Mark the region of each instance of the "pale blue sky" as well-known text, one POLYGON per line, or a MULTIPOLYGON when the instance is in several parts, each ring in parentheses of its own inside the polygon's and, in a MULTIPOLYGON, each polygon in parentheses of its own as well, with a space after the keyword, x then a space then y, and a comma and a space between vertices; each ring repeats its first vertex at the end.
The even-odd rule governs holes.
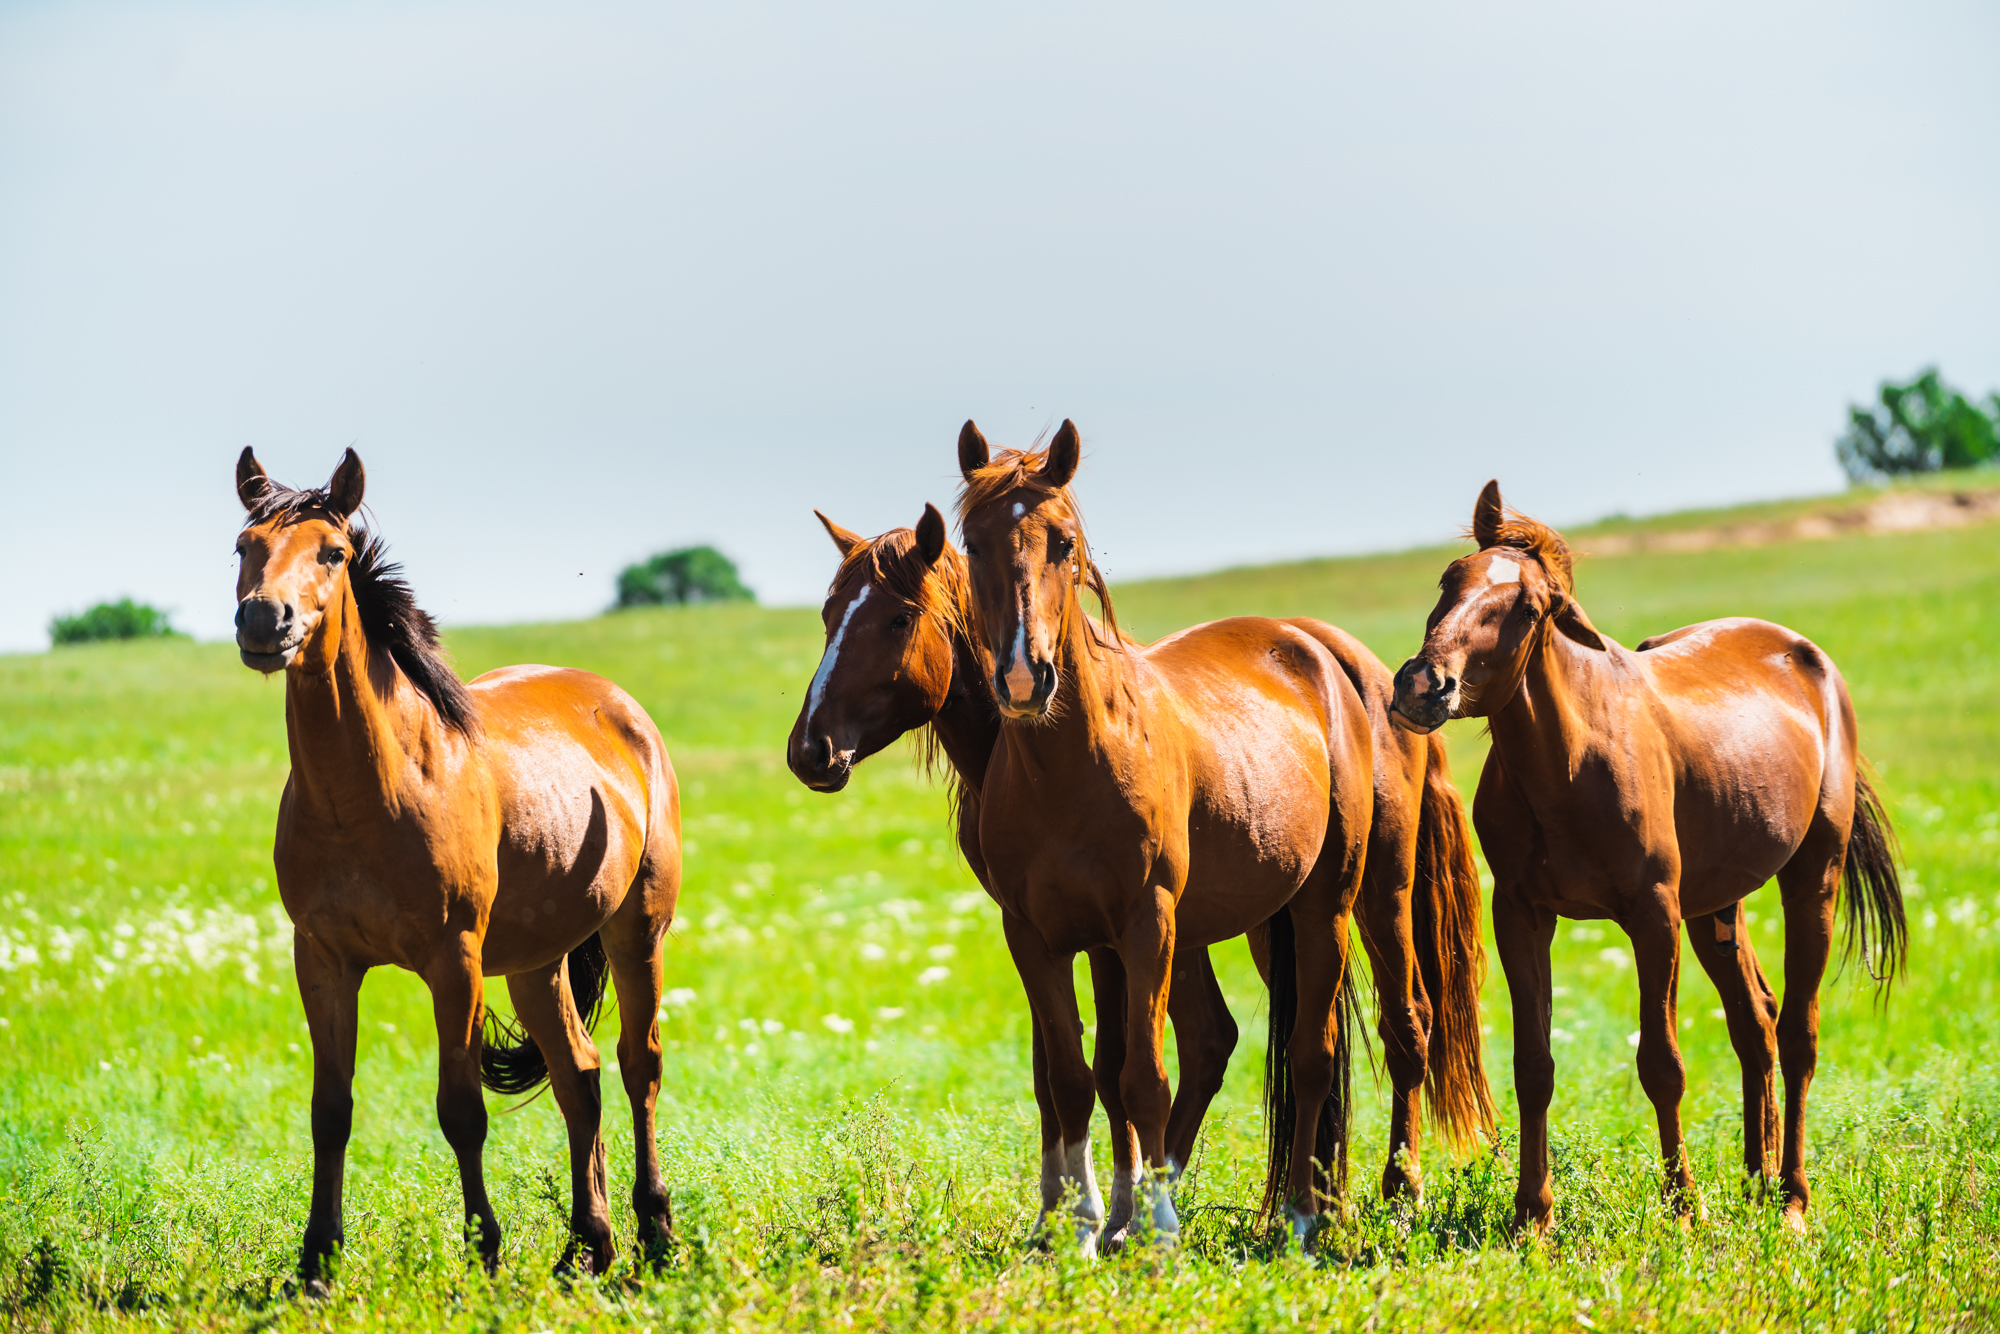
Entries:
POLYGON ((428 607, 457 623, 587 615, 606 603, 617 566, 667 545, 714 540, 769 601, 817 601, 833 561, 810 507, 871 534, 951 498, 956 426, 971 414, 1002 444, 1073 415, 1090 451, 1079 493, 1113 577, 1434 540, 1451 533, 1490 474, 1516 503, 1557 521, 1836 488, 1830 445, 1847 402, 1930 361, 1973 391, 2000 383, 2000 11, 1988 3, 1788 4, 839 5, 7 3, 0 29, 0 650, 40 647, 50 614, 125 592, 165 605, 198 635, 226 635, 233 606, 231 462, 248 443, 284 481, 321 482, 350 442, 369 465, 372 507, 428 607))

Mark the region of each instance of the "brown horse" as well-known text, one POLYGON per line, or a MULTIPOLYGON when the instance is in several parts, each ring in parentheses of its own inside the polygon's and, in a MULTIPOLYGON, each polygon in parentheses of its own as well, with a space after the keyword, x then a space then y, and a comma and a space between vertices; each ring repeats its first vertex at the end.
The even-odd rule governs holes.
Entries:
MULTIPOLYGON (((828 644, 788 741, 788 763, 798 779, 817 792, 842 791, 856 765, 907 733, 922 729, 925 760, 944 759, 953 777, 953 823, 963 855, 983 886, 987 880, 978 842, 978 794, 1001 727, 987 682, 991 662, 969 626, 969 588, 964 559, 948 542, 942 515, 928 504, 914 529, 897 529, 869 541, 818 514, 843 558, 822 611, 828 644)), ((1238 1034, 1205 949, 1179 954, 1170 1004, 1182 1074, 1168 1119, 1168 1157, 1187 1162, 1209 1104, 1220 1089, 1238 1034)), ((1118 1096, 1124 1037, 1117 1024, 1100 1025, 1094 1073, 1111 1125, 1114 1166, 1110 1205, 1102 1230, 1107 1250, 1122 1243, 1140 1176, 1131 1128, 1118 1096)), ((1075 1165, 1067 1162, 1049 1087, 1046 1043, 1036 1019, 1032 1047, 1035 1089, 1041 1116, 1043 1217, 1061 1203, 1066 1164, 1087 1195, 1097 1190, 1084 1140, 1075 1165)), ((1101 949, 1091 955, 1093 980, 1105 1005, 1108 988, 1123 987, 1114 956, 1101 949)), ((1269 945, 1261 928, 1251 934, 1261 964, 1269 945)))
POLYGON ((250 516, 239 538, 237 641, 246 666, 284 676, 291 771, 279 809, 274 855, 280 897, 295 927, 295 967, 313 1046, 314 1185, 299 1271, 313 1285, 342 1241, 344 1159, 352 1118, 358 992, 367 968, 394 964, 419 974, 431 990, 439 1044, 438 1119, 459 1164, 467 1225, 488 1268, 496 1264, 501 1234, 482 1179, 487 1120, 480 1082, 517 1092, 550 1077, 569 1132, 574 1197, 569 1265, 580 1247, 595 1273, 614 1257, 600 1126, 599 1056, 589 1034, 608 966, 618 985, 621 1073, 634 1115, 637 1177, 633 1193, 641 1247, 656 1248, 670 1229, 669 1203, 658 1165, 653 1116, 662 1066, 658 1030, 664 936, 674 914, 681 872, 678 790, 664 744, 644 710, 614 684, 582 672, 535 666, 506 667, 461 685, 380 542, 351 521, 363 498, 364 469, 350 449, 326 487, 297 491, 275 484, 246 448, 237 465, 237 493, 250 516), (526 1039, 506 1025, 482 1041, 483 977, 505 975, 526 1039))
POLYGON ((1600 635, 1575 599, 1569 548, 1554 530, 1503 508, 1496 482, 1480 494, 1470 532, 1480 551, 1448 566, 1422 650, 1397 672, 1396 716, 1423 733, 1454 717, 1487 717, 1493 742, 1475 801, 1474 820, 1494 878, 1494 930, 1512 998, 1522 1148, 1515 1225, 1549 1226, 1553 1203, 1547 1152, 1547 1108, 1552 1095, 1550 946, 1558 917, 1615 920, 1632 938, 1641 999, 1638 1074, 1658 1117, 1669 1204, 1683 1217, 1700 1207, 1683 1149, 1679 1110, 1685 1079, 1675 1034, 1680 926, 1721 994, 1744 1082, 1745 1172, 1767 1185, 1779 1137, 1772 1062, 1781 1053, 1786 1090, 1781 1176, 1787 1222, 1800 1228, 1810 1195, 1802 1157, 1805 1101, 1817 1057, 1818 989, 1828 960, 1843 873, 1850 949, 1858 942, 1871 972, 1885 982, 1905 955, 1904 913, 1889 824, 1861 763, 1854 712, 1841 676, 1825 652, 1789 629, 1751 618, 1710 621, 1649 638, 1630 652, 1600 635), (1786 993, 1781 1011, 1751 946, 1742 901, 1776 875, 1786 921, 1786 993))
POLYGON ((1390 675, 1358 642, 1322 622, 1237 618, 1195 627, 1143 648, 1122 637, 1068 486, 1081 459, 1076 427, 1066 420, 1044 452, 992 451, 971 421, 960 432, 961 512, 975 629, 993 657, 990 685, 1004 718, 980 794, 978 840, 1016 964, 1047 1045, 1051 1098, 1065 1147, 1087 1139, 1092 1075, 1082 1058, 1070 961, 1078 950, 1104 951, 1123 971, 1123 995, 1100 996, 1100 1033, 1122 1013, 1125 1042, 1118 1091, 1148 1174, 1150 1229, 1163 1238, 1177 1234, 1166 1133, 1170 1106, 1161 1044, 1175 956, 1271 923, 1272 1035, 1267 1084, 1273 1152, 1266 1184, 1266 1211, 1285 1205, 1297 1234, 1308 1233, 1347 1155, 1346 1039, 1338 1005, 1349 985, 1349 927, 1359 900, 1383 1009, 1383 1033, 1396 1093, 1385 1192, 1418 1192, 1416 1099, 1429 1071, 1434 1111, 1450 1133, 1467 1137, 1491 1117, 1479 1056, 1477 886, 1460 806, 1443 775, 1442 749, 1400 736, 1387 717, 1390 675), (1087 585, 1106 616, 1094 622, 1080 601, 1087 585))

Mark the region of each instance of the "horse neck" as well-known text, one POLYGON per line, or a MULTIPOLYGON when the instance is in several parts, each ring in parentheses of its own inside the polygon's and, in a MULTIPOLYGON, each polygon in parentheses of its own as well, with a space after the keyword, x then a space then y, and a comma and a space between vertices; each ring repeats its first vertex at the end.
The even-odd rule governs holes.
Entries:
MULTIPOLYGON (((1531 655, 1516 690, 1504 706, 1491 715, 1490 726, 1494 746, 1501 749, 1509 771, 1524 777, 1539 775, 1564 786, 1576 774, 1579 761, 1589 741, 1587 725, 1582 717, 1582 700, 1588 689, 1589 677, 1603 668, 1592 654, 1572 644, 1551 625, 1542 626, 1543 642, 1531 655)), ((1540 785, 1543 792, 1563 790, 1560 786, 1540 785)))
POLYGON ((411 757, 426 758, 438 741, 438 727, 387 650, 369 645, 351 590, 344 590, 337 632, 325 620, 303 651, 304 661, 286 672, 286 718, 294 784, 310 809, 347 825, 399 810, 401 790, 411 757))
POLYGON ((989 759, 1000 737, 1000 722, 985 681, 983 663, 967 632, 956 626, 952 633, 952 675, 943 704, 930 724, 946 757, 962 781, 976 789, 982 784, 989 759))

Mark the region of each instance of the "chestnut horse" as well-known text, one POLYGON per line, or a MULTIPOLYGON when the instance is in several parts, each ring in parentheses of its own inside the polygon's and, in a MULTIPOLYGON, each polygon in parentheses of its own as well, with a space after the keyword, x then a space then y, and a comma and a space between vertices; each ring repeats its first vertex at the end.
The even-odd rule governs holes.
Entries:
POLYGON ((1779 1137, 1772 1062, 1781 1053, 1786 1090, 1781 1173, 1786 1222, 1801 1228, 1810 1194, 1803 1161, 1805 1100, 1817 1057, 1818 999, 1844 876, 1850 949, 1858 942, 1871 973, 1885 983, 1904 958, 1906 932, 1891 829, 1859 757, 1855 715, 1840 673, 1821 649, 1789 629, 1751 618, 1706 621, 1645 640, 1631 652, 1600 635, 1575 599, 1570 551, 1556 531, 1504 508, 1495 481, 1478 498, 1470 534, 1480 551, 1448 566, 1422 649, 1397 672, 1396 715, 1414 730, 1430 733, 1451 717, 1487 717, 1493 742, 1474 804, 1474 820, 1494 879, 1495 940, 1511 991, 1522 1146, 1515 1225, 1546 1229, 1554 1206, 1547 1152, 1547 1109, 1552 1095, 1550 946, 1558 917, 1614 920, 1632 939, 1640 994, 1639 1078, 1657 1114, 1669 1204, 1683 1217, 1700 1207, 1683 1147, 1679 1110, 1685 1079, 1675 1033, 1680 927, 1720 993, 1743 1075, 1746 1173, 1767 1186, 1779 1137), (1782 1010, 1752 948, 1742 901, 1775 875, 1784 912, 1786 990, 1782 1010))
POLYGON ((1124 993, 1100 1000, 1100 1034, 1122 1014, 1125 1039, 1118 1094, 1148 1175, 1149 1215, 1140 1221, 1162 1239, 1176 1236, 1163 1036, 1174 958, 1270 923, 1273 1008, 1267 1087, 1273 1145, 1264 1208, 1286 1207, 1296 1235, 1307 1236, 1346 1159, 1348 1110, 1340 1001, 1349 986, 1349 928, 1358 904, 1376 975, 1387 1057, 1396 1088, 1384 1193, 1419 1192, 1417 1098, 1429 1073, 1434 1113, 1453 1136, 1467 1139, 1491 1119, 1479 1050, 1477 887, 1462 812, 1444 774, 1442 748, 1400 735, 1388 719, 1389 672, 1351 636, 1316 621, 1237 618, 1195 627, 1143 648, 1123 637, 1068 488, 1081 458, 1077 430, 1066 420, 1045 451, 991 451, 973 422, 960 431, 961 519, 970 579, 970 622, 992 659, 989 683, 1003 718, 980 793, 978 841, 1011 950, 1046 1043, 1050 1095, 1065 1147, 1087 1143, 1092 1081, 1079 1044, 1071 959, 1089 950, 1121 966, 1124 993), (1105 611, 1102 625, 1086 615, 1080 596, 1088 585, 1105 611))
POLYGON ((589 1034, 607 968, 616 980, 621 1020, 620 1067, 635 1121, 636 1175, 633 1198, 641 1247, 657 1248, 671 1225, 655 1144, 663 942, 675 910, 681 871, 678 788, 661 736, 640 706, 614 684, 584 672, 536 666, 505 667, 462 685, 379 540, 354 524, 366 477, 351 449, 324 488, 297 491, 275 484, 246 448, 237 465, 237 492, 249 516, 239 538, 237 641, 244 664, 266 674, 283 671, 291 770, 279 810, 273 854, 281 900, 295 927, 294 962, 313 1047, 314 1186, 300 1263, 301 1278, 316 1286, 341 1243, 344 1159, 352 1118, 358 991, 369 967, 394 964, 419 974, 431 991, 439 1044, 438 1117, 460 1169, 467 1225, 488 1268, 496 1264, 501 1235, 482 1177, 487 1118, 480 1083, 519 1092, 550 1078, 569 1133, 574 1199, 568 1265, 580 1247, 595 1273, 614 1257, 600 1126, 599 1056, 589 1034), (506 1025, 482 1040, 483 977, 504 975, 526 1039, 506 1025))
MULTIPOLYGON (((845 788, 855 766, 908 732, 923 730, 921 745, 927 766, 942 758, 953 776, 953 823, 962 853, 983 887, 987 880, 978 842, 978 792, 1000 731, 999 716, 986 683, 989 657, 971 636, 965 562, 948 542, 943 517, 929 504, 916 526, 865 539, 816 513, 843 558, 823 609, 827 646, 788 742, 787 761, 798 779, 816 792, 835 793, 845 788)), ((1205 949, 1179 955, 1170 1003, 1182 1073, 1167 1125, 1168 1154, 1178 1163, 1188 1161, 1208 1106, 1220 1088, 1238 1035, 1205 949)), ((1122 1244, 1140 1177, 1131 1129, 1119 1099, 1118 1078, 1123 1058, 1123 1034, 1117 1023, 1099 1026, 1094 1075, 1111 1124, 1114 1165, 1110 1206, 1102 1230, 1106 1250, 1122 1244)), ((1043 1215, 1058 1207, 1063 1193, 1065 1154, 1049 1088, 1046 1044, 1035 1020, 1032 1049, 1035 1089, 1041 1115, 1043 1215)), ((1122 995, 1104 990, 1124 985, 1114 957, 1102 950, 1092 953, 1092 974, 1101 1004, 1122 1011, 1122 995)), ((1085 1141, 1074 1177, 1089 1196, 1096 1190, 1085 1141)), ((1261 929, 1251 934, 1261 968, 1268 944, 1261 929)))

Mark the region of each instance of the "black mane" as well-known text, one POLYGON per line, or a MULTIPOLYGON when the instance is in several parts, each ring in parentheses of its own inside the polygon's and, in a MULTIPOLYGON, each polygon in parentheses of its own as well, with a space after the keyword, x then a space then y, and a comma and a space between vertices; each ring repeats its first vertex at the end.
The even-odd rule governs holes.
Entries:
POLYGON ((314 512, 328 521, 346 529, 356 553, 348 568, 348 578, 363 631, 370 644, 385 648, 414 687, 431 703, 446 726, 468 737, 480 730, 475 703, 442 649, 435 620, 417 605, 412 590, 401 576, 401 566, 388 561, 385 542, 362 527, 349 527, 332 509, 326 488, 295 490, 267 481, 264 496, 250 513, 246 527, 314 512))

